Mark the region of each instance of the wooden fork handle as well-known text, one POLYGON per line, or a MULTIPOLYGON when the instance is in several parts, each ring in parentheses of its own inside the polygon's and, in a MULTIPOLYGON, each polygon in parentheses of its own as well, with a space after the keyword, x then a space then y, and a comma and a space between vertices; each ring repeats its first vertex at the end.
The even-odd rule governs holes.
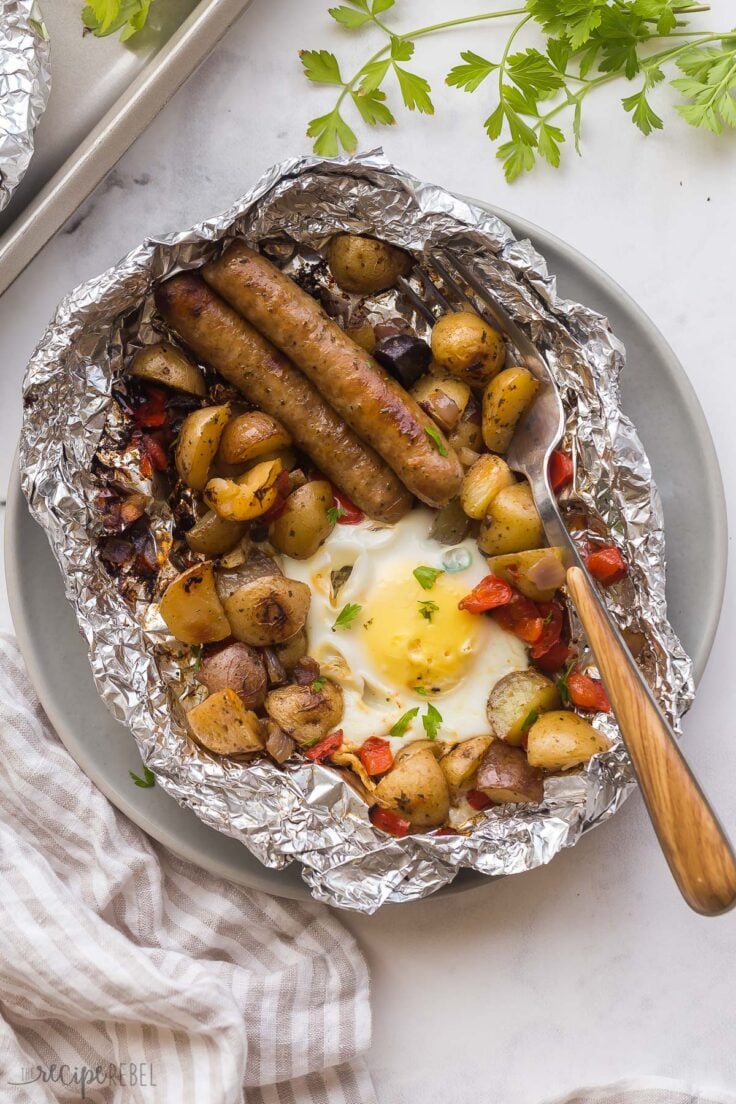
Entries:
POLYGON ((577 566, 567 571, 567 586, 594 654, 637 776, 649 814, 675 881, 689 905, 702 915, 717 915, 730 909, 736 902, 736 858, 724 832, 678 748, 673 733, 645 685, 627 647, 612 629, 584 572, 577 566))

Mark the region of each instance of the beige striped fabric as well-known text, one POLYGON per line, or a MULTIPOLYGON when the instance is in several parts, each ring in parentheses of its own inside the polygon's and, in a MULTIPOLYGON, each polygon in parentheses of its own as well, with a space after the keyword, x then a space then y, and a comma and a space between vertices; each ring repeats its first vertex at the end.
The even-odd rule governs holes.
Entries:
POLYGON ((0 1102, 90 1101, 130 1104, 376 1104, 370 1078, 360 1057, 370 1043, 369 982, 365 963, 353 939, 324 906, 283 901, 230 885, 158 847, 110 804, 77 767, 51 729, 33 693, 14 641, 0 636, 0 1102))
POLYGON ((579 1089, 572 1093, 556 1099, 547 1104, 736 1104, 736 1097, 723 1090, 708 1091, 668 1079, 648 1077, 650 1078, 638 1078, 604 1086, 579 1089))

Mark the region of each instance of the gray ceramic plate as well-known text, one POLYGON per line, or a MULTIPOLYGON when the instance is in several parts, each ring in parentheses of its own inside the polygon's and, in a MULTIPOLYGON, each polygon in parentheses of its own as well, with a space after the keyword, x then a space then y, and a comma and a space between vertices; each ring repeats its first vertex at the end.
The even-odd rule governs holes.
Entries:
MULTIPOLYGON (((705 418, 680 364, 653 324, 622 290, 584 257, 545 231, 498 210, 519 237, 529 237, 548 261, 550 271, 557 275, 560 294, 601 310, 627 347, 628 365, 623 385, 624 409, 632 415, 646 447, 663 500, 667 533, 674 536, 668 546, 667 596, 672 623, 693 658, 698 678, 707 661, 721 610, 727 555, 726 511, 719 467, 705 418), (693 577, 690 567, 707 534, 712 570, 693 577)), ((22 495, 16 466, 12 476, 7 508, 5 551, 10 607, 22 651, 43 706, 67 748, 82 768, 112 802, 154 838, 189 860, 236 882, 283 896, 308 897, 297 863, 281 873, 264 868, 241 844, 211 829, 159 789, 139 789, 132 784, 128 771, 141 768, 136 746, 126 730, 110 716, 96 693, 85 649, 71 608, 66 602, 57 569, 43 531, 32 521, 22 495)), ((448 889, 460 890, 479 883, 483 875, 464 871, 448 889)))

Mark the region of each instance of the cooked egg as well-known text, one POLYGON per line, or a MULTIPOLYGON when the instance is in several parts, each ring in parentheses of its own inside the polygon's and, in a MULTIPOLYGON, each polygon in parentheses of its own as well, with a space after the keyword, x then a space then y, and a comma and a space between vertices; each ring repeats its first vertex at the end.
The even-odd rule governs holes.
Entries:
POLYGON ((454 742, 488 732, 486 704, 490 690, 506 673, 528 666, 524 645, 489 618, 458 610, 458 603, 488 572, 488 566, 472 538, 461 543, 448 559, 448 547, 429 538, 433 513, 421 507, 390 528, 369 521, 353 526, 337 525, 315 556, 301 562, 284 557, 284 573, 307 584, 313 592, 307 626, 310 653, 319 663, 323 674, 342 686, 344 700, 343 729, 345 746, 357 746, 373 735, 390 739, 395 751, 406 742, 427 737, 424 723, 430 702, 440 715, 437 739, 454 742), (464 570, 448 572, 443 564, 468 563, 464 570), (425 590, 414 573, 417 568, 434 569, 420 574, 429 587, 425 590), (403 719, 404 735, 391 737, 391 730, 403 719))

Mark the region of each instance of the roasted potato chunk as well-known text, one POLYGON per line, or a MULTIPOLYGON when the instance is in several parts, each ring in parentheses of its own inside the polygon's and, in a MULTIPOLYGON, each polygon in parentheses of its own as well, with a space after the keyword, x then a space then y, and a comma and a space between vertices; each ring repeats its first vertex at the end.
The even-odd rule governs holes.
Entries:
POLYGON ((396 755, 392 768, 382 779, 375 791, 378 802, 395 810, 410 820, 413 827, 420 828, 437 827, 445 822, 449 813, 450 797, 448 781, 432 750, 423 742, 418 742, 401 749, 396 755))
POLYGON ((291 671, 307 653, 308 649, 308 642, 306 630, 302 629, 283 644, 276 645, 275 648, 278 658, 286 671, 291 671))
POLYGON ((207 392, 205 379, 201 370, 178 348, 167 342, 160 342, 143 348, 136 353, 127 369, 128 375, 162 385, 203 398, 207 392))
POLYGON ((192 551, 211 557, 231 551, 246 532, 247 526, 242 522, 227 520, 218 516, 214 511, 210 510, 185 534, 186 542, 192 551))
POLYGON ((400 276, 409 273, 412 263, 411 258, 401 250, 387 243, 370 237, 341 233, 332 238, 327 249, 327 259, 331 272, 337 283, 344 291, 363 295, 375 293, 392 287, 400 276))
POLYGON ((229 405, 225 404, 220 406, 208 407, 195 411, 184 420, 180 432, 175 452, 175 464, 180 477, 192 490, 203 491, 206 485, 211 464, 218 449, 220 439, 229 418, 229 405))
POLYGON ((496 683, 489 696, 487 706, 487 715, 493 735, 510 744, 517 745, 521 744, 524 733, 540 713, 558 708, 561 702, 556 684, 539 672, 530 669, 511 672, 496 683))
POLYGON ((224 430, 219 446, 218 459, 226 464, 238 464, 262 457, 266 454, 286 448, 292 444, 292 438, 283 425, 271 416, 259 411, 249 411, 232 419, 224 430))
POLYGON ((304 627, 308 613, 311 595, 307 584, 278 575, 259 577, 238 588, 224 600, 224 609, 233 637, 248 644, 261 646, 281 643, 286 641, 304 627))
POLYGON ((479 736, 462 741, 440 759, 440 766, 452 791, 456 792, 472 778, 492 741, 492 736, 479 736))
POLYGON ((204 491, 204 500, 218 516, 226 520, 239 521, 248 521, 260 517, 274 505, 278 494, 275 483, 282 469, 280 460, 268 460, 257 464, 236 480, 216 478, 208 481, 204 491))
POLYGON ((199 744, 215 754, 232 755, 260 751, 264 746, 264 739, 260 722, 254 713, 246 709, 241 699, 234 690, 226 688, 211 695, 187 713, 187 719, 191 733, 199 744))
POLYGON ((448 434, 448 440, 451 446, 461 455, 465 452, 481 453, 484 448, 481 423, 482 419, 480 406, 472 395, 456 428, 448 434))
POLYGON ((531 372, 522 367, 509 367, 500 373, 487 384, 483 398, 482 421, 483 438, 487 448, 496 453, 504 453, 511 443, 515 428, 521 416, 534 400, 540 385, 531 372))
POLYGON ((502 336, 478 315, 469 310, 446 314, 438 320, 432 331, 432 353, 437 364, 451 375, 465 382, 471 387, 484 387, 502 367, 505 359, 505 346, 502 336))
POLYGON ((269 539, 276 549, 285 555, 298 559, 307 559, 313 555, 331 532, 335 523, 328 515, 328 510, 333 506, 334 498, 330 483, 323 480, 311 480, 293 491, 287 498, 282 513, 269 527, 269 539))
POLYGON ((160 601, 159 612, 172 634, 183 643, 196 644, 215 642, 228 637, 231 632, 229 623, 217 594, 212 563, 208 561, 190 568, 169 584, 160 601))
POLYGON ((515 477, 504 460, 499 456, 484 454, 478 458, 466 473, 463 481, 460 498, 463 509, 469 517, 478 520, 484 517, 491 502, 500 491, 516 483, 515 477))
POLYGON ((544 534, 542 523, 533 500, 531 489, 527 482, 520 482, 499 491, 491 501, 486 517, 482 521, 478 539, 478 548, 486 554, 493 556, 520 552, 537 548, 543 542, 544 534))
POLYGON ((431 375, 425 375, 413 387, 411 393, 418 403, 440 427, 447 434, 456 429, 470 399, 470 388, 462 380, 451 378, 441 378, 431 375))
POLYGON ((528 733, 527 753, 530 764, 547 771, 560 771, 567 770, 585 763, 594 755, 608 749, 609 744, 607 738, 581 717, 570 711, 554 711, 545 714, 532 725, 528 733))
POLYGON ((292 685, 274 689, 266 696, 265 707, 269 716, 281 730, 302 746, 310 745, 325 736, 339 724, 343 713, 343 700, 341 687, 334 683, 327 681, 318 689, 313 689, 311 685, 292 685))
POLYGON ((479 767, 476 782, 476 788, 482 791, 496 804, 519 803, 540 803, 543 798, 543 775, 529 763, 522 749, 495 739, 488 749, 479 767))
POLYGON ((546 602, 553 598, 557 590, 565 581, 565 573, 562 548, 552 547, 525 551, 512 554, 493 556, 488 559, 488 564, 492 573, 515 587, 520 593, 534 601, 546 602))
POLYGON ((265 663, 260 651, 242 642, 228 645, 214 654, 206 657, 202 662, 196 677, 212 694, 224 689, 231 689, 236 692, 247 709, 255 710, 262 706, 267 692, 267 679, 265 663))

